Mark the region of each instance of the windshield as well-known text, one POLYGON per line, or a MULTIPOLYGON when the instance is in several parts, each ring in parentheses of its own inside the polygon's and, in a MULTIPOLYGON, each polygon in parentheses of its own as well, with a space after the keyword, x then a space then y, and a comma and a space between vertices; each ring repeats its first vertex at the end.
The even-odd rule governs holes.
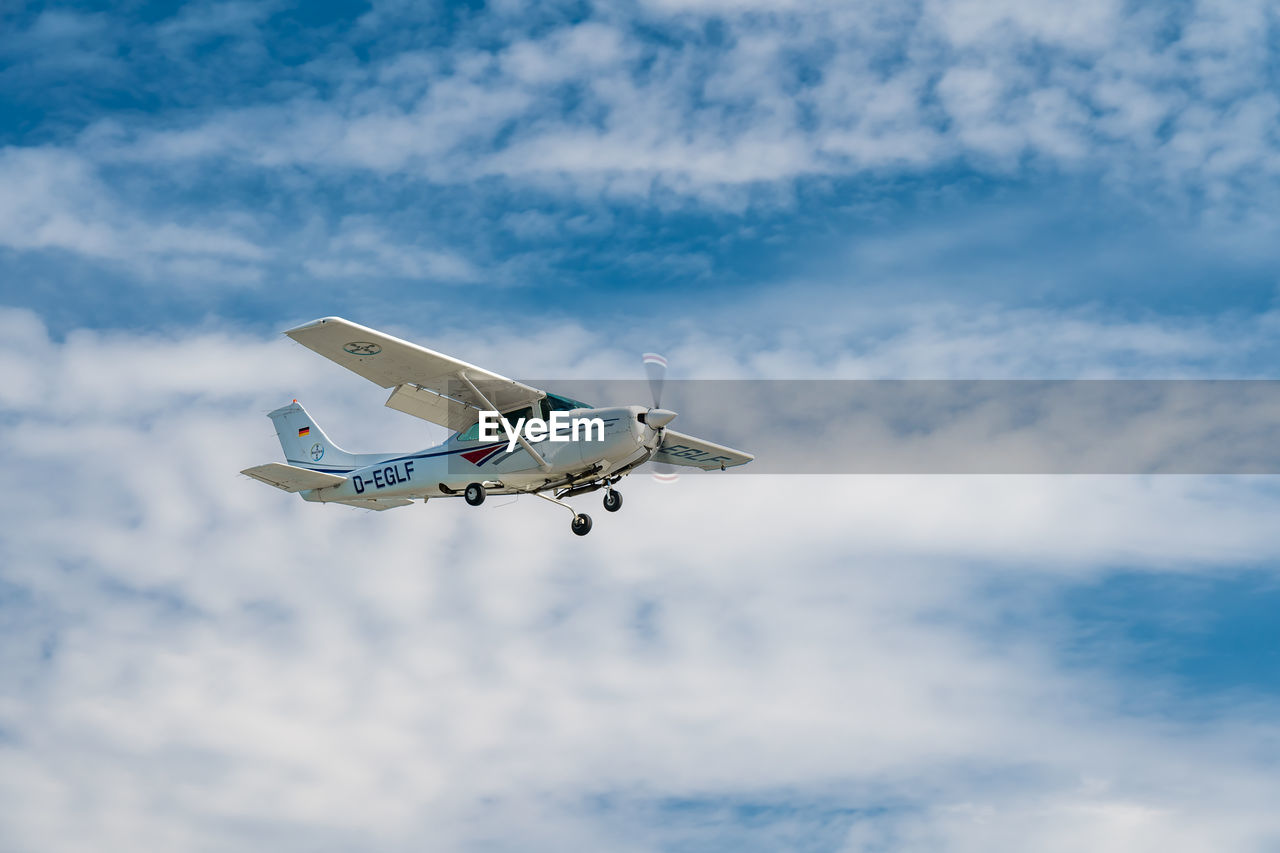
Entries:
MULTIPOLYGON (((544 420, 549 418, 551 412, 593 408, 590 404, 559 395, 548 393, 541 403, 541 414, 544 420)), ((521 419, 526 419, 532 416, 532 409, 527 407, 516 411, 506 413, 502 416, 514 424, 521 419)), ((479 421, 458 435, 457 441, 477 441, 479 437, 479 421)))
POLYGON ((586 409, 593 408, 590 404, 570 398, 554 394, 548 393, 546 399, 549 406, 549 411, 567 411, 575 409, 586 409))

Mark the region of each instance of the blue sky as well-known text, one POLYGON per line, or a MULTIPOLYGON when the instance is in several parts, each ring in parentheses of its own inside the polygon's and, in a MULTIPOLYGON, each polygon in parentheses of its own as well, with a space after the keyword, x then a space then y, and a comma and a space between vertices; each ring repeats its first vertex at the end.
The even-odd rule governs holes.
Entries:
POLYGON ((556 514, 522 501, 473 513, 447 503, 368 515, 290 501, 234 474, 279 454, 265 412, 296 395, 340 442, 360 449, 423 444, 424 427, 382 407, 382 392, 281 340, 278 331, 321 315, 343 315, 511 375, 641 378, 637 353, 658 348, 685 378, 1275 377, 1280 176, 1279 17, 1270 3, 951 0, 841 5, 658 0, 625 4, 189 3, 9 5, 0 30, 0 402, 10 480, 0 547, 0 835, 17 850, 94 849, 345 849, 1264 850, 1280 844, 1276 773, 1275 488, 1266 477, 686 477, 674 488, 631 478, 626 511, 577 541, 556 514))
POLYGON ((1265 189, 1275 179, 1273 23, 1265 7, 1158 4, 1132 9, 1100 0, 1062 18, 997 3, 856 5, 800 15, 748 8, 547 6, 534 15, 513 9, 262 4, 125 5, 115 10, 38 6, 12 15, 2 43, 4 172, 27 203, 10 202, 5 221, 6 268, 37 283, 20 300, 66 327, 90 323, 144 327, 154 322, 139 302, 188 323, 211 314, 259 324, 303 294, 381 319, 402 316, 409 300, 424 317, 465 310, 467 285, 502 288, 506 305, 601 321, 665 317, 656 306, 691 289, 718 304, 780 287, 837 288, 846 299, 979 299, 1056 306, 1095 302, 1129 313, 1267 309, 1274 297, 1273 206, 1265 189))

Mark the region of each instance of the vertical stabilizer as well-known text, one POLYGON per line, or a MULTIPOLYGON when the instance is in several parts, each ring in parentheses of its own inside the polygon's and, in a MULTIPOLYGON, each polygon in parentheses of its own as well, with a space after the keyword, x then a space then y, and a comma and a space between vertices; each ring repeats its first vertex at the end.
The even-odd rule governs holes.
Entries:
POLYGON ((357 466, 357 457, 339 448, 314 421, 304 407, 295 400, 291 404, 273 411, 268 415, 274 423, 286 460, 289 464, 318 471, 343 472, 357 466))

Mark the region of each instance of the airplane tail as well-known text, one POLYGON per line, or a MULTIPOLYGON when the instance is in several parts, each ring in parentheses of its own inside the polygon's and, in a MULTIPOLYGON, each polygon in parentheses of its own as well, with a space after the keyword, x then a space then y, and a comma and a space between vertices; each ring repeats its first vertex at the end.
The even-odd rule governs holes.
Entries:
POLYGON ((274 424, 286 459, 289 464, 317 471, 346 471, 358 466, 356 456, 338 447, 315 422, 303 406, 295 400, 291 404, 268 413, 274 424))

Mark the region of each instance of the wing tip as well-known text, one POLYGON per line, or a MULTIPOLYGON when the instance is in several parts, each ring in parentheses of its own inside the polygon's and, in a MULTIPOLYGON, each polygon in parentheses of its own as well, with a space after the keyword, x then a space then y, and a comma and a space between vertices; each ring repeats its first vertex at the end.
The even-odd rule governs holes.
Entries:
POLYGON ((331 323, 342 323, 354 325, 344 318, 336 316, 327 316, 310 321, 284 331, 283 334, 291 337, 308 330, 331 323))

